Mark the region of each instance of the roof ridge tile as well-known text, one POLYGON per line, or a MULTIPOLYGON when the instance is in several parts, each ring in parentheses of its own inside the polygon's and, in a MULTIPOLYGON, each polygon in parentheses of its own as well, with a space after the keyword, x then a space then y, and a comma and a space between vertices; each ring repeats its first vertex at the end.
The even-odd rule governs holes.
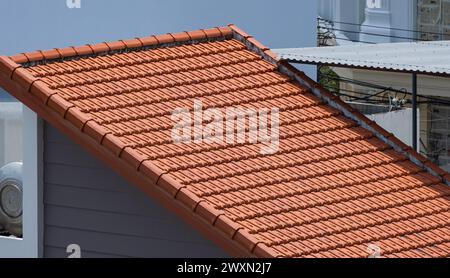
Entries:
POLYGON ((125 43, 121 40, 116 40, 118 41, 105 42, 111 51, 115 51, 125 49, 126 47, 125 43))
POLYGON ((44 59, 44 56, 42 52, 42 51, 37 50, 39 51, 25 53, 23 54, 27 57, 28 61, 28 62, 32 62, 42 60, 44 59))
POLYGON ((76 52, 74 47, 66 47, 64 48, 59 48, 59 50, 63 59, 64 58, 75 56, 77 55, 77 52, 76 52))
POLYGON ((187 31, 188 34, 192 41, 193 40, 199 40, 204 39, 206 38, 206 34, 201 30, 195 30, 191 31, 187 31))
POLYGON ((107 43, 106 42, 102 42, 102 43, 95 44, 93 45, 89 45, 89 46, 92 50, 92 52, 96 54, 98 53, 107 52, 111 51, 111 49, 107 43))
POLYGON ((44 56, 44 60, 49 60, 62 58, 59 51, 58 52, 56 48, 54 49, 53 49, 42 51, 42 55, 44 56))
POLYGON ((135 38, 133 39, 122 40, 122 41, 125 45, 127 49, 134 48, 144 47, 142 41, 136 38, 135 38))
POLYGON ((189 32, 180 32, 178 33, 170 33, 175 43, 176 42, 181 42, 190 40, 191 38, 188 33, 189 32))
POLYGON ((174 42, 174 37, 170 34, 172 33, 166 33, 168 34, 163 34, 156 36, 157 41, 158 39, 159 44, 169 44, 174 42))
POLYGON ((74 51, 75 51, 77 56, 81 56, 94 54, 93 53, 93 51, 90 45, 85 45, 81 46, 73 47, 74 51))
POLYGON ((19 54, 12 56, 9 57, 10 59, 19 64, 21 64, 29 62, 28 57, 24 54, 26 53, 22 53, 20 54, 19 54))

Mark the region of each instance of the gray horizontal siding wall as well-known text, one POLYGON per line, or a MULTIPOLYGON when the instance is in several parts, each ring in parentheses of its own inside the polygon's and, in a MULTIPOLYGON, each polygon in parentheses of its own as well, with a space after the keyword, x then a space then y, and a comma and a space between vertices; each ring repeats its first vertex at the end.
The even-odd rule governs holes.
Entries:
POLYGON ((80 244, 82 257, 227 257, 224 252, 188 225, 137 189, 52 127, 46 123, 44 130, 44 257, 67 257, 66 248, 69 244, 80 244))

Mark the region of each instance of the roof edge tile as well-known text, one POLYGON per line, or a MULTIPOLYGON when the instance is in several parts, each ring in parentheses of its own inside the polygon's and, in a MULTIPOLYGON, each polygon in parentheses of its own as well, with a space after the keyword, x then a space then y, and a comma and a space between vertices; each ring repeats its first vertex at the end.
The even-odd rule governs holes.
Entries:
POLYGON ((232 34, 232 29, 228 26, 222 26, 220 27, 215 27, 221 32, 221 36, 225 37, 233 35, 232 34))
POLYGON ((129 146, 125 144, 125 143, 116 136, 110 133, 108 134, 106 134, 101 144, 105 147, 113 152, 116 156, 121 157, 121 155, 125 148, 129 146))
POLYGON ((47 105, 48 101, 52 96, 56 94, 56 92, 49 88, 47 84, 43 81, 39 79, 32 83, 30 89, 31 94, 37 97, 46 105, 47 105))
POLYGON ((159 179, 157 185, 161 187, 172 196, 175 197, 177 194, 181 189, 186 187, 186 186, 181 184, 180 182, 176 180, 169 174, 163 174, 159 179))
POLYGON ((160 178, 165 172, 155 166, 151 161, 147 160, 143 161, 141 163, 138 167, 138 171, 143 173, 143 174, 147 176, 154 181, 155 184, 158 184, 160 178))
POLYGON ((75 107, 70 107, 72 108, 69 108, 66 114, 66 119, 74 125, 80 130, 83 130, 85 125, 88 121, 93 120, 90 116, 82 112, 81 111, 79 108, 75 107))
POLYGON ((103 127, 94 121, 88 121, 85 125, 82 131, 94 139, 96 142, 101 143, 106 135, 110 133, 109 131, 108 131, 103 127))
POLYGON ((240 226, 235 222, 234 222, 226 216, 224 215, 219 215, 216 220, 214 224, 214 228, 215 227, 223 232, 233 240, 238 230, 239 230, 244 228, 240 226))
POLYGON ((66 116, 67 111, 72 107, 74 107, 75 106, 71 103, 67 101, 60 96, 56 94, 53 95, 48 98, 47 106, 48 106, 58 113, 61 117, 65 118, 66 116))
POLYGON ((177 193, 175 197, 175 199, 181 202, 194 212, 196 209, 201 200, 201 199, 194 194, 189 190, 185 188, 181 188, 177 193))
POLYGON ((34 77, 29 71, 22 67, 18 67, 12 74, 12 75, 11 79, 15 81, 29 92, 31 87, 34 82, 38 80, 38 78, 34 77))
POLYGON ((6 76, 11 79, 13 74, 15 70, 21 67, 21 65, 16 62, 12 59, 6 56, 0 56, 0 73, 2 73, 6 76))
POLYGON ((252 235, 245 229, 238 229, 234 237, 234 241, 235 240, 251 252, 253 253, 254 250, 257 244, 262 243, 262 242, 256 240, 256 238, 252 235))
POLYGON ((131 147, 128 146, 124 148, 120 156, 120 158, 124 159, 127 162, 137 171, 138 171, 141 165, 146 158, 146 157, 137 152, 136 150, 131 147))
POLYGON ((255 247, 253 251, 253 253, 256 257, 263 258, 272 258, 281 257, 281 254, 280 254, 276 252, 271 248, 269 248, 266 244, 262 243, 258 243, 255 247))
POLYGON ((228 26, 230 29, 236 33, 237 33, 243 37, 243 38, 247 39, 253 37, 238 27, 234 24, 229 24, 228 26))
POLYGON ((214 224, 219 216, 223 214, 223 212, 213 207, 210 203, 205 200, 200 200, 200 201, 197 205, 195 212, 197 214, 206 220, 206 221, 212 225, 214 224))
POLYGON ((206 36, 206 38, 213 38, 220 37, 222 36, 222 32, 217 28, 213 28, 209 29, 205 29, 203 30, 206 36))

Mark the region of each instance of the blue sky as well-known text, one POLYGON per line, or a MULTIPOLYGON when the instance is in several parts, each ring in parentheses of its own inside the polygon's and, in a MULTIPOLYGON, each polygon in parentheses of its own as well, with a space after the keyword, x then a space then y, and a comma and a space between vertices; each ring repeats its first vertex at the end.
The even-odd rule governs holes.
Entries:
POLYGON ((316 1, 284 0, 280 1, 254 0, 229 0, 225 1, 207 0, 81 0, 81 9, 69 9, 66 4, 66 0, 0 0, 1 15, 0 20, 0 54, 8 55, 20 52, 121 39, 154 34, 213 27, 230 23, 234 23, 241 27, 272 48, 281 47, 308 46, 315 44, 316 6, 316 1))
MULTIPOLYGON (((316 42, 316 32, 317 0, 228 0, 224 1, 210 0, 81 0, 81 8, 68 8, 65 0, 0 0, 0 55, 11 55, 23 52, 80 45, 121 39, 125 39, 163 33, 214 27, 234 23, 255 37, 264 44, 272 48, 315 46, 316 42)), ((302 68, 311 76, 315 77, 315 69, 309 65, 302 68)), ((0 93, 0 99, 5 96, 0 93)))

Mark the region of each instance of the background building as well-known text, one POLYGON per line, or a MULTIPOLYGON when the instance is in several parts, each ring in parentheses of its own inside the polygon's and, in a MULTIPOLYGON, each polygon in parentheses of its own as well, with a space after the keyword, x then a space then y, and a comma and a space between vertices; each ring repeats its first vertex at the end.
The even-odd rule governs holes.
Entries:
MULTIPOLYGON (((407 42, 450 39, 450 1, 446 0, 324 0, 319 0, 319 26, 319 45, 336 45, 407 42)), ((420 152, 426 155, 445 169, 450 170, 450 92, 450 79, 436 76, 430 76, 418 75, 418 87, 420 116, 420 152)), ((363 102, 391 105, 393 100, 398 101, 404 100, 408 102, 411 89, 411 75, 407 74, 361 70, 345 68, 333 68, 331 72, 327 67, 321 75, 322 81, 337 89, 343 94, 363 98, 363 102)))
POLYGON ((417 17, 419 36, 417 38, 427 40, 450 40, 450 0, 418 0, 418 12, 417 17))

